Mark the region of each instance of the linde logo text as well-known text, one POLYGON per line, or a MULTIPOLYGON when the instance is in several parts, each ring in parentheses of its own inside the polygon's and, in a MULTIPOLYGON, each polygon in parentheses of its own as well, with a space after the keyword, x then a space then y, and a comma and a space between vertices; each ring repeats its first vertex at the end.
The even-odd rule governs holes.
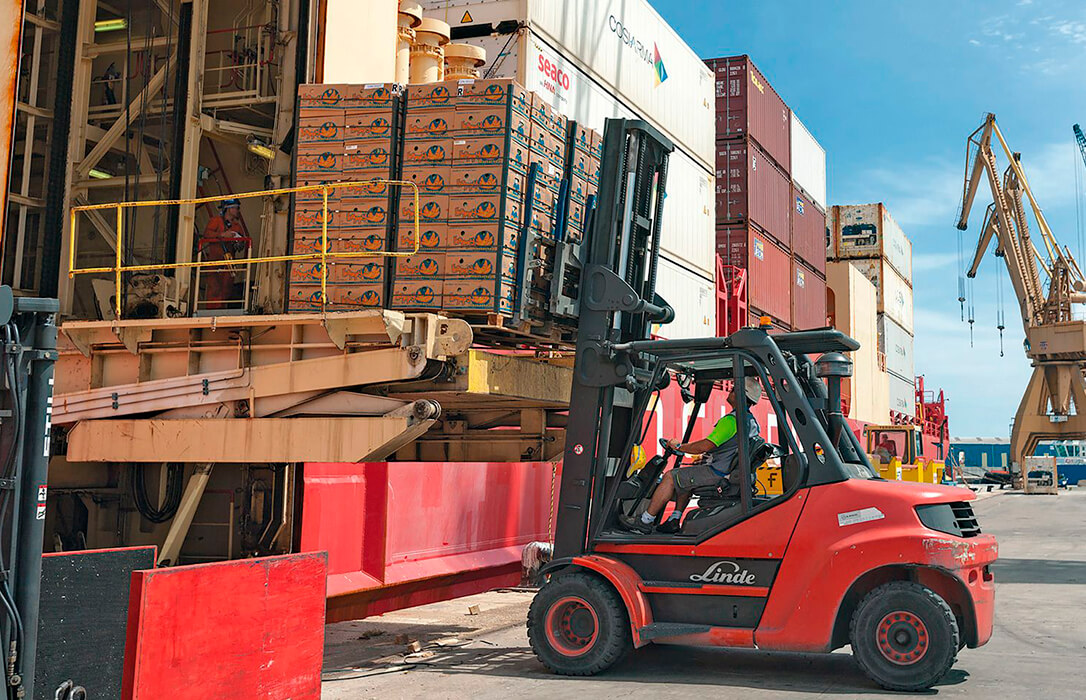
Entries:
POLYGON ((688 578, 692 581, 706 583, 718 583, 738 585, 754 585, 756 581, 755 575, 735 562, 722 560, 713 563, 701 574, 693 574, 688 578))

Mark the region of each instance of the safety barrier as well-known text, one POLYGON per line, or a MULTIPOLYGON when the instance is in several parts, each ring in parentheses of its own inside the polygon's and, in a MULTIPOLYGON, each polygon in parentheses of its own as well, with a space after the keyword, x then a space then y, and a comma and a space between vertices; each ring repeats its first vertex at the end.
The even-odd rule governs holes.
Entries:
POLYGON ((123 274, 129 272, 142 272, 196 268, 229 268, 276 262, 321 261, 321 300, 322 310, 328 302, 327 290, 328 260, 373 257, 403 257, 417 254, 420 248, 419 203, 419 189, 414 181, 375 179, 365 181, 347 181, 188 199, 118 202, 73 206, 70 211, 69 279, 81 274, 113 274, 115 283, 114 310, 118 320, 122 317, 122 296, 123 274), (242 199, 283 195, 307 192, 321 192, 322 202, 321 251, 304 254, 269 256, 236 260, 197 261, 133 265, 123 265, 124 237, 124 211, 131 208, 220 202, 225 198, 242 199), (373 184, 397 187, 410 186, 413 192, 414 236, 412 249, 401 251, 368 251, 332 252, 328 251, 328 197, 330 192, 340 188, 373 184), (81 212, 116 209, 116 265, 109 267, 76 268, 76 220, 81 212))

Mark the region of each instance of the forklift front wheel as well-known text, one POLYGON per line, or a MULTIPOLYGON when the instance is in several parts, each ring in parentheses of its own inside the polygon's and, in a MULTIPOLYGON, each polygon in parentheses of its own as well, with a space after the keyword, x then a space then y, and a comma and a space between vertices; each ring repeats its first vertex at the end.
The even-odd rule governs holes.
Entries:
POLYGON ((929 689, 944 676, 954 663, 960 644, 960 633, 954 613, 944 599, 927 587, 907 581, 892 581, 872 590, 861 602, 851 619, 850 632, 853 655, 864 672, 883 688, 900 691, 919 691, 929 689))
POLYGON ((632 647, 628 618, 623 604, 613 589, 597 577, 587 573, 573 572, 554 576, 537 593, 529 608, 527 626, 529 641, 534 653, 547 668, 562 675, 593 675, 607 669, 623 657, 632 647))

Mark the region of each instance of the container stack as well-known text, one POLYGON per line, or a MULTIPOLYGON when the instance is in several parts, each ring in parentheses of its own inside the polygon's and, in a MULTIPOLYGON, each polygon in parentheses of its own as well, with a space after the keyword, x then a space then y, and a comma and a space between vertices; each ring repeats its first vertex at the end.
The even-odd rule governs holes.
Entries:
POLYGON ((912 244, 882 203, 858 205, 836 205, 832 207, 828 219, 828 242, 827 255, 834 261, 848 262, 865 276, 875 287, 876 295, 878 351, 888 387, 890 412, 915 416, 915 378, 913 354, 913 297, 911 280, 912 264, 912 244))
POLYGON ((768 315, 780 329, 818 328, 826 325, 824 223, 825 179, 825 154, 747 55, 706 60, 716 77, 716 251, 726 265, 746 270, 751 322, 768 315))
MULTIPOLYGON (((297 156, 297 186, 355 180, 392 179, 396 162, 398 86, 390 84, 352 85, 324 85, 301 85, 297 156)), ((385 184, 365 183, 354 187, 334 189, 328 193, 327 220, 328 253, 374 253, 373 257, 360 257, 352 261, 331 263, 327 274, 328 310, 347 310, 381 307, 386 301, 384 251, 389 250, 390 213, 394 198, 390 188, 385 184)), ((321 251, 324 204, 321 191, 296 194, 292 246, 293 255, 321 251)), ((321 309, 321 262, 310 261, 291 263, 288 311, 315 311, 321 309)))

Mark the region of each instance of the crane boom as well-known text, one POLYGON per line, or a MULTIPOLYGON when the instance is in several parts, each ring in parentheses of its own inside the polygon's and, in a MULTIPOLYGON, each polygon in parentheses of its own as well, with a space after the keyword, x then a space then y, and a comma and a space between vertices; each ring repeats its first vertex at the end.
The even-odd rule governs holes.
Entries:
MULTIPOLYGON (((1020 466, 1043 439, 1086 439, 1086 412, 1077 407, 1086 407, 1086 322, 1072 318, 1072 304, 1086 302, 1086 279, 1068 247, 1059 245, 1031 188, 1021 162, 1021 154, 1011 151, 993 116, 988 114, 983 124, 969 136, 961 213, 956 227, 964 231, 982 180, 988 182, 993 201, 987 208, 968 276, 974 278, 985 253, 995 244, 995 252, 1003 257, 1019 304, 1026 341, 1023 347, 1035 370, 1017 411, 1011 439, 1011 457, 1020 466), (995 143, 1010 163, 999 177, 995 143), (1025 207, 1027 200, 1033 214, 1036 236, 1031 230, 1025 207)), ((1076 124, 1075 134, 1086 161, 1086 138, 1076 124)))

